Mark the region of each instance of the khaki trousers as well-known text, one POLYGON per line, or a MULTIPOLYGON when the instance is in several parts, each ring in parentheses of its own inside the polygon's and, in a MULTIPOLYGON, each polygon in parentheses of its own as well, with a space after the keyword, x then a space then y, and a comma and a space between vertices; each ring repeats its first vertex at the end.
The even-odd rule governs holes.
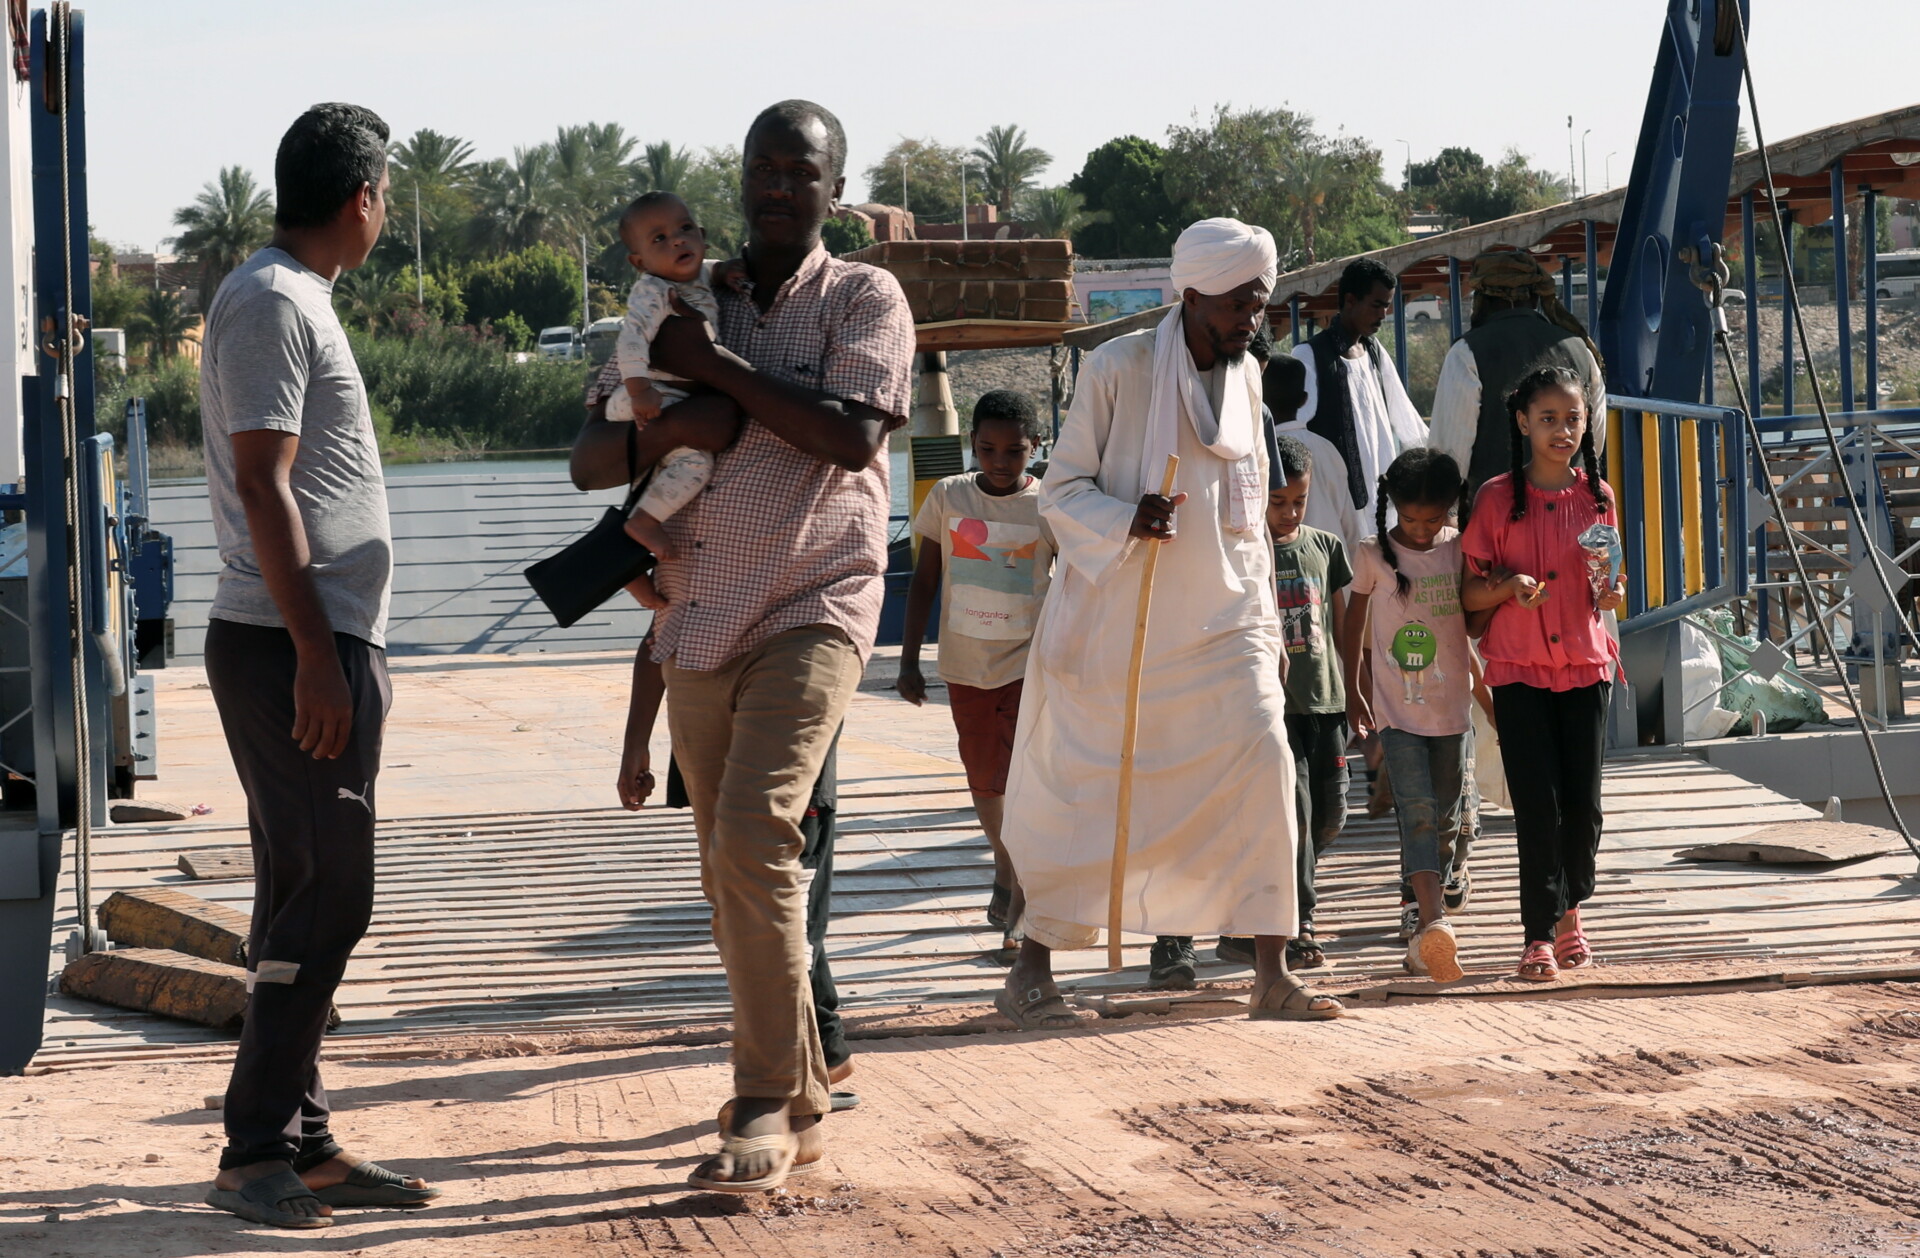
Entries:
POLYGON ((830 1090, 813 1008, 809 971, 812 957, 806 931, 807 885, 799 861, 804 842, 800 827, 816 779, 859 682, 861 667, 857 652, 843 630, 818 624, 786 631, 712 671, 683 670, 670 661, 664 667, 671 738, 693 811, 700 848, 703 892, 713 908, 713 933, 728 979, 733 1008, 733 1053, 736 1097, 790 1099, 795 1115, 826 1114, 830 1109, 830 1090))

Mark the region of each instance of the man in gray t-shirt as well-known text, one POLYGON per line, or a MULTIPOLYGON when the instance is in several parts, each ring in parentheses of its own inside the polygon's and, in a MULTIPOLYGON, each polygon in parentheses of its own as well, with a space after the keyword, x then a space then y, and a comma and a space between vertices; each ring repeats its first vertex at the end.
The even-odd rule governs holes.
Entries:
POLYGON ((421 1181, 349 1154, 335 1142, 317 1061, 336 989, 371 917, 374 891, 375 784, 390 693, 383 645, 393 559, 384 487, 363 381, 330 300, 335 277, 365 262, 385 222, 387 126, 357 106, 327 103, 308 110, 283 137, 277 155, 274 239, 227 278, 209 305, 200 372, 208 486, 222 566, 204 648, 208 680, 247 802, 255 869, 254 913, 247 949, 249 1000, 222 1115, 228 1140, 207 1203, 254 1223, 298 1229, 330 1226, 330 1206, 418 1205, 439 1193, 421 1181))
POLYGON ((207 312, 201 373, 202 407, 209 492, 222 567, 210 617, 243 624, 285 628, 285 621, 263 577, 236 479, 232 438, 237 433, 271 429, 299 438, 287 479, 305 532, 311 580, 332 629, 383 647, 392 567, 392 545, 380 456, 361 375, 331 300, 333 282, 271 244, 257 252, 224 281, 207 312))

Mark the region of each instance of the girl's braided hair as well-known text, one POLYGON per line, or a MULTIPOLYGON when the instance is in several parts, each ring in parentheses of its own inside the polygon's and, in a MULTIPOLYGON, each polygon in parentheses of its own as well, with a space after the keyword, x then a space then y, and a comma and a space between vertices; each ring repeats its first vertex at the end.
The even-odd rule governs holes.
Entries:
POLYGON ((1387 506, 1390 499, 1397 510, 1404 506, 1444 507, 1459 511, 1463 527, 1466 521, 1468 487, 1457 463, 1450 455, 1430 447, 1415 447, 1402 452, 1379 478, 1375 496, 1377 537, 1382 557, 1395 574, 1396 592, 1404 599, 1410 586, 1409 579, 1400 571, 1386 519, 1387 506))
MULTIPOLYGON (((1511 437, 1511 473, 1513 500, 1510 518, 1516 522, 1524 518, 1527 500, 1525 471, 1531 452, 1529 439, 1518 431, 1518 420, 1539 393, 1551 389, 1567 391, 1584 402, 1584 387, 1578 375, 1570 368, 1558 365, 1544 365, 1533 369, 1523 376, 1507 396, 1506 402, 1514 427, 1511 437)), ((1605 514, 1609 507, 1604 481, 1599 470, 1593 438, 1593 417, 1589 415, 1583 430, 1579 453, 1597 513, 1605 514)))

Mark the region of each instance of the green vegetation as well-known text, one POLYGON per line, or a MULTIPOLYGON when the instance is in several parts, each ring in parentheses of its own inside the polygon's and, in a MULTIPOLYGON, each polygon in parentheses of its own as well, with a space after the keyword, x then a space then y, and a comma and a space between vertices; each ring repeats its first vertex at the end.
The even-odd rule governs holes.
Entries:
MULTIPOLYGON (((589 318, 619 313, 635 275, 615 228, 625 204, 647 190, 682 196, 706 231, 712 257, 735 256, 744 242, 738 148, 695 150, 632 136, 616 123, 559 126, 547 142, 485 159, 463 138, 423 128, 391 145, 388 229, 367 264, 336 283, 335 304, 353 339, 387 457, 436 458, 563 445, 578 427, 584 364, 523 361, 542 327, 580 323, 584 266, 589 318)), ((956 222, 966 201, 991 205, 1094 258, 1166 257, 1179 228, 1197 218, 1231 214, 1272 230, 1285 268, 1400 242, 1409 209, 1426 206, 1457 219, 1479 221, 1559 199, 1565 187, 1512 150, 1491 166, 1470 149, 1450 148, 1410 169, 1410 190, 1398 192, 1383 178, 1380 152, 1362 139, 1319 131, 1312 116, 1286 108, 1238 109, 1226 106, 1168 129, 1163 144, 1129 134, 1099 145, 1064 185, 1040 184, 1055 159, 1015 124, 993 125, 970 146, 904 136, 865 172, 868 199, 905 207, 925 222, 956 222)), ((176 245, 200 280, 197 296, 165 274, 129 282, 115 272, 112 248, 95 241, 94 324, 127 329, 132 371, 101 370, 100 418, 117 426, 124 398, 144 394, 161 462, 199 442, 196 355, 200 311, 221 280, 272 235, 271 195, 248 169, 228 165, 175 215, 176 245)), ((823 230, 829 250, 846 254, 872 242, 862 221, 834 218, 823 230)), ((1420 361, 1445 349, 1416 337, 1410 348, 1420 361)))

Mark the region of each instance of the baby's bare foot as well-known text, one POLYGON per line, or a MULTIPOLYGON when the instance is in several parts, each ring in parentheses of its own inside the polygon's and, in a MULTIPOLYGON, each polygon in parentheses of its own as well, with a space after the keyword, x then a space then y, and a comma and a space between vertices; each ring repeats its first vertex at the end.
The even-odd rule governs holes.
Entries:
POLYGON ((659 558, 669 560, 677 558, 677 553, 661 522, 644 511, 637 511, 626 521, 625 530, 630 537, 646 547, 659 558))

